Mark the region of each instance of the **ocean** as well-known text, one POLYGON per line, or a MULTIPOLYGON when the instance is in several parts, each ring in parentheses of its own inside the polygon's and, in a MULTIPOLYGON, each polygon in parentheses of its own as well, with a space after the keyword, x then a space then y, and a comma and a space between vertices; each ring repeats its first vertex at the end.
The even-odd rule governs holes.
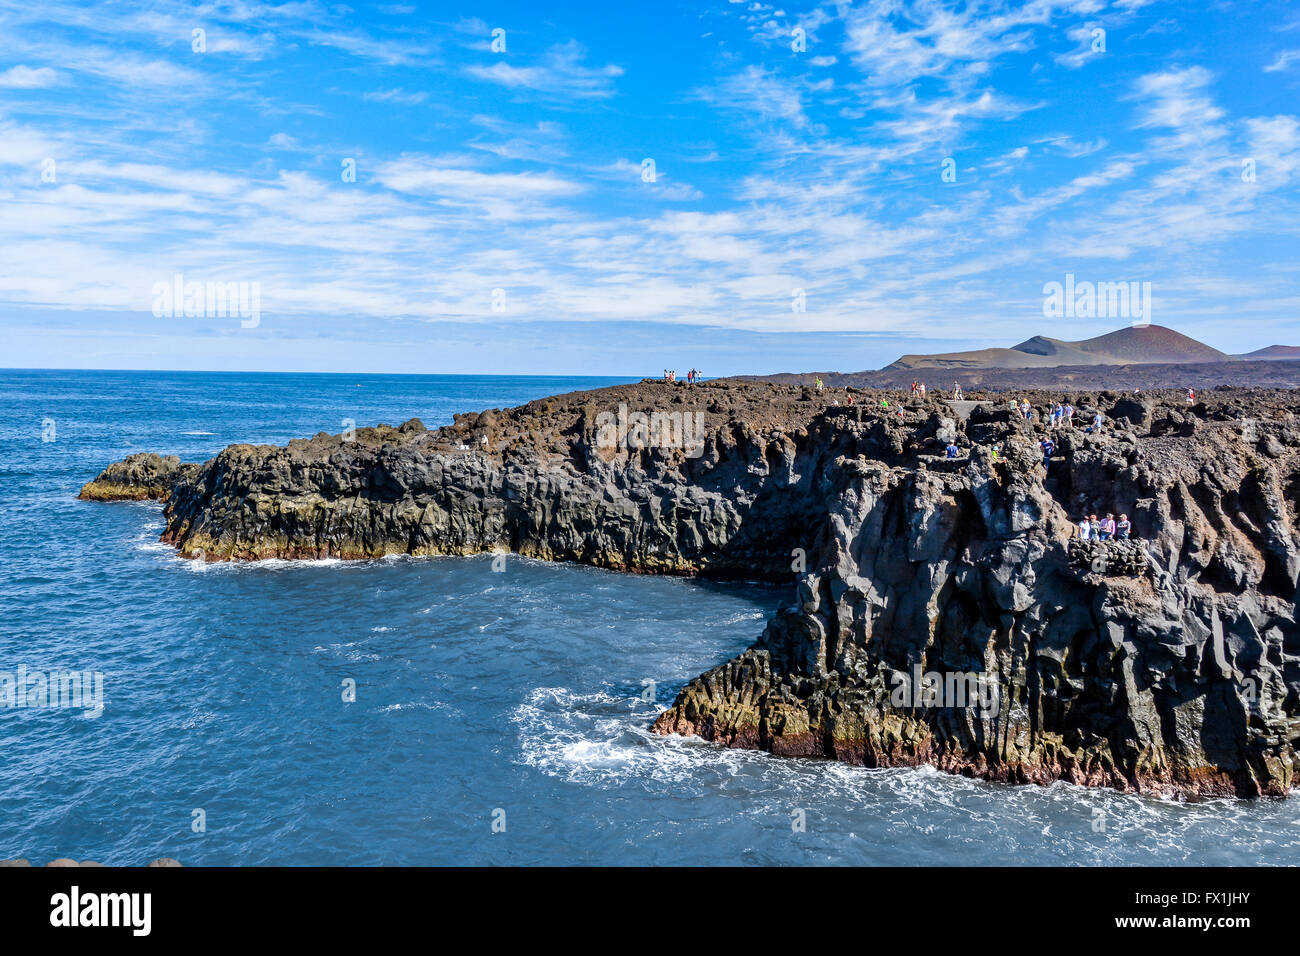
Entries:
POLYGON ((187 865, 642 864, 996 864, 1300 864, 1300 800, 1171 802, 1070 786, 1026 787, 983 783, 924 769, 876 770, 723 749, 696 739, 653 737, 647 727, 687 680, 749 646, 789 589, 638 576, 509 557, 500 571, 485 557, 203 565, 181 560, 157 539, 163 527, 160 504, 77 502, 78 488, 114 460, 145 450, 204 460, 232 442, 285 443, 291 438, 417 417, 430 427, 448 423, 455 412, 510 406, 549 394, 615 383, 614 379, 48 371, 0 371, 0 674, 72 671, 103 674, 102 714, 83 707, 0 709, 0 858, 24 857, 39 865, 57 856, 134 866, 168 855, 187 865))

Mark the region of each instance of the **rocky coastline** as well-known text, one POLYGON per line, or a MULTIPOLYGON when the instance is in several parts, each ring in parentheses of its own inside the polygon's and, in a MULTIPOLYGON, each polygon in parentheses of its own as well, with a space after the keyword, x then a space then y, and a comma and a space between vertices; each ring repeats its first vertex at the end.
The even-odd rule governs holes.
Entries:
POLYGON ((1039 411, 1031 422, 1011 409, 1009 393, 957 404, 895 390, 817 390, 807 385, 725 380, 694 384, 652 382, 560 395, 515 408, 458 415, 450 426, 429 431, 418 420, 295 441, 285 447, 234 445, 203 464, 141 454, 111 466, 84 487, 83 499, 165 500, 165 540, 186 556, 212 561, 505 552, 621 570, 789 582, 794 595, 747 651, 690 682, 653 726, 658 733, 695 735, 721 744, 875 766, 933 765, 943 770, 998 781, 1046 783, 1056 780, 1178 797, 1287 795, 1295 781, 1300 723, 1300 555, 1296 534, 1300 493, 1300 428, 1295 391, 1213 388, 1188 405, 1182 392, 1016 391, 1039 411), (1107 511, 1131 515, 1135 538, 1128 542, 1071 542, 1078 515, 1107 511), (1061 399, 1080 409, 1072 425, 1052 429, 1040 411, 1061 399), (1038 442, 1050 432, 1057 449, 1046 468, 1038 442), (951 691, 977 685, 990 695, 955 699, 951 691), (1096 411, 1106 418, 1099 435, 1084 431, 1096 411))

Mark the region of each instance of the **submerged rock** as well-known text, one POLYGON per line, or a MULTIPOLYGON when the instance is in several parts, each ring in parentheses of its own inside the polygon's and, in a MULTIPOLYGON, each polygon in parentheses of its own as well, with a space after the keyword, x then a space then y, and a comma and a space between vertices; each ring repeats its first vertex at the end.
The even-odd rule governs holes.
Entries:
POLYGON ((1010 395, 960 406, 888 392, 820 393, 801 385, 719 381, 698 385, 646 383, 557 396, 517 408, 457 416, 453 425, 430 432, 417 422, 269 446, 234 445, 203 465, 171 466, 164 538, 184 554, 209 560, 510 552, 629 570, 790 581, 794 600, 771 620, 752 648, 691 682, 655 723, 656 732, 694 734, 727 745, 880 766, 923 764, 986 779, 1044 783, 1057 780, 1176 795, 1286 795, 1294 780, 1300 725, 1300 631, 1295 618, 1300 572, 1296 533, 1300 451, 1293 393, 1224 388, 1189 408, 1181 392, 1024 394, 1038 410, 1031 422, 1009 408, 1010 395), (1128 512, 1135 536, 1130 541, 1080 542, 1071 537, 1080 514, 1128 512), (1041 411, 1059 399, 1090 411, 1070 426, 1048 429, 1041 411), (1045 468, 1038 441, 1050 432, 1058 449, 1045 468), (1100 434, 1084 431, 1095 409, 1106 417, 1100 434))
MULTIPOLYGON (((64 868, 68 867, 87 868, 103 868, 104 864, 88 860, 79 862, 70 858, 57 858, 44 865, 48 868, 64 868)), ((147 864, 146 867, 181 867, 182 863, 172 858, 161 858, 147 864)), ((29 867, 33 865, 26 859, 12 859, 8 860, 0 860, 0 867, 29 867)))

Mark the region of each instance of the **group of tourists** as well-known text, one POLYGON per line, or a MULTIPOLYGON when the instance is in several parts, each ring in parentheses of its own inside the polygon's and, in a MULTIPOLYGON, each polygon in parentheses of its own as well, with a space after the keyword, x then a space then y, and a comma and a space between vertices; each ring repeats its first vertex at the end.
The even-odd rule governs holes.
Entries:
MULTIPOLYGON (((911 385, 911 395, 924 399, 926 395, 926 385, 918 380, 914 380, 911 385)), ((959 382, 954 382, 953 389, 953 400, 959 401, 963 399, 963 392, 959 382)))
MULTIPOLYGON (((699 382, 701 373, 697 370, 693 369, 686 374, 686 382, 689 384, 694 384, 699 382)), ((663 382, 676 382, 676 371, 664 369, 663 382)))
MULTIPOLYGON (((1077 410, 1072 403, 1058 401, 1047 409, 1046 420, 1050 428, 1071 427, 1077 410)), ((1010 402, 1011 409, 1028 421, 1033 421, 1035 412, 1028 399, 1017 400, 1012 398, 1010 402)), ((1105 415, 1098 410, 1084 430, 1088 433, 1100 433, 1105 425, 1105 415)))
POLYGON ((1131 523, 1126 514, 1121 514, 1117 522, 1113 513, 1108 513, 1103 521, 1099 519, 1097 514, 1091 514, 1080 520, 1077 526, 1078 537, 1083 541, 1094 540, 1102 541, 1117 540, 1128 540, 1131 536, 1131 523))
POLYGON ((1069 427, 1072 423, 1073 417, 1076 410, 1073 404, 1057 402, 1051 411, 1050 416, 1050 424, 1053 429, 1063 424, 1069 427))

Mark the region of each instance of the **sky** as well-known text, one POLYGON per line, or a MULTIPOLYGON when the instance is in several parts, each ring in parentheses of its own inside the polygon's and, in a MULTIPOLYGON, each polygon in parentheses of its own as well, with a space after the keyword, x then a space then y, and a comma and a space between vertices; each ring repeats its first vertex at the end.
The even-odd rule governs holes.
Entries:
POLYGON ((0 367, 623 375, 876 369, 905 353, 1012 345, 1035 334, 1075 340, 1150 320, 1234 353, 1300 341, 1300 9, 1293 4, 1079 0, 1015 3, 538 2, 335 4, 307 0, 170 3, 0 0, 0 367), (1150 283, 1149 313, 1045 316, 1046 285, 1072 281, 1150 283))

